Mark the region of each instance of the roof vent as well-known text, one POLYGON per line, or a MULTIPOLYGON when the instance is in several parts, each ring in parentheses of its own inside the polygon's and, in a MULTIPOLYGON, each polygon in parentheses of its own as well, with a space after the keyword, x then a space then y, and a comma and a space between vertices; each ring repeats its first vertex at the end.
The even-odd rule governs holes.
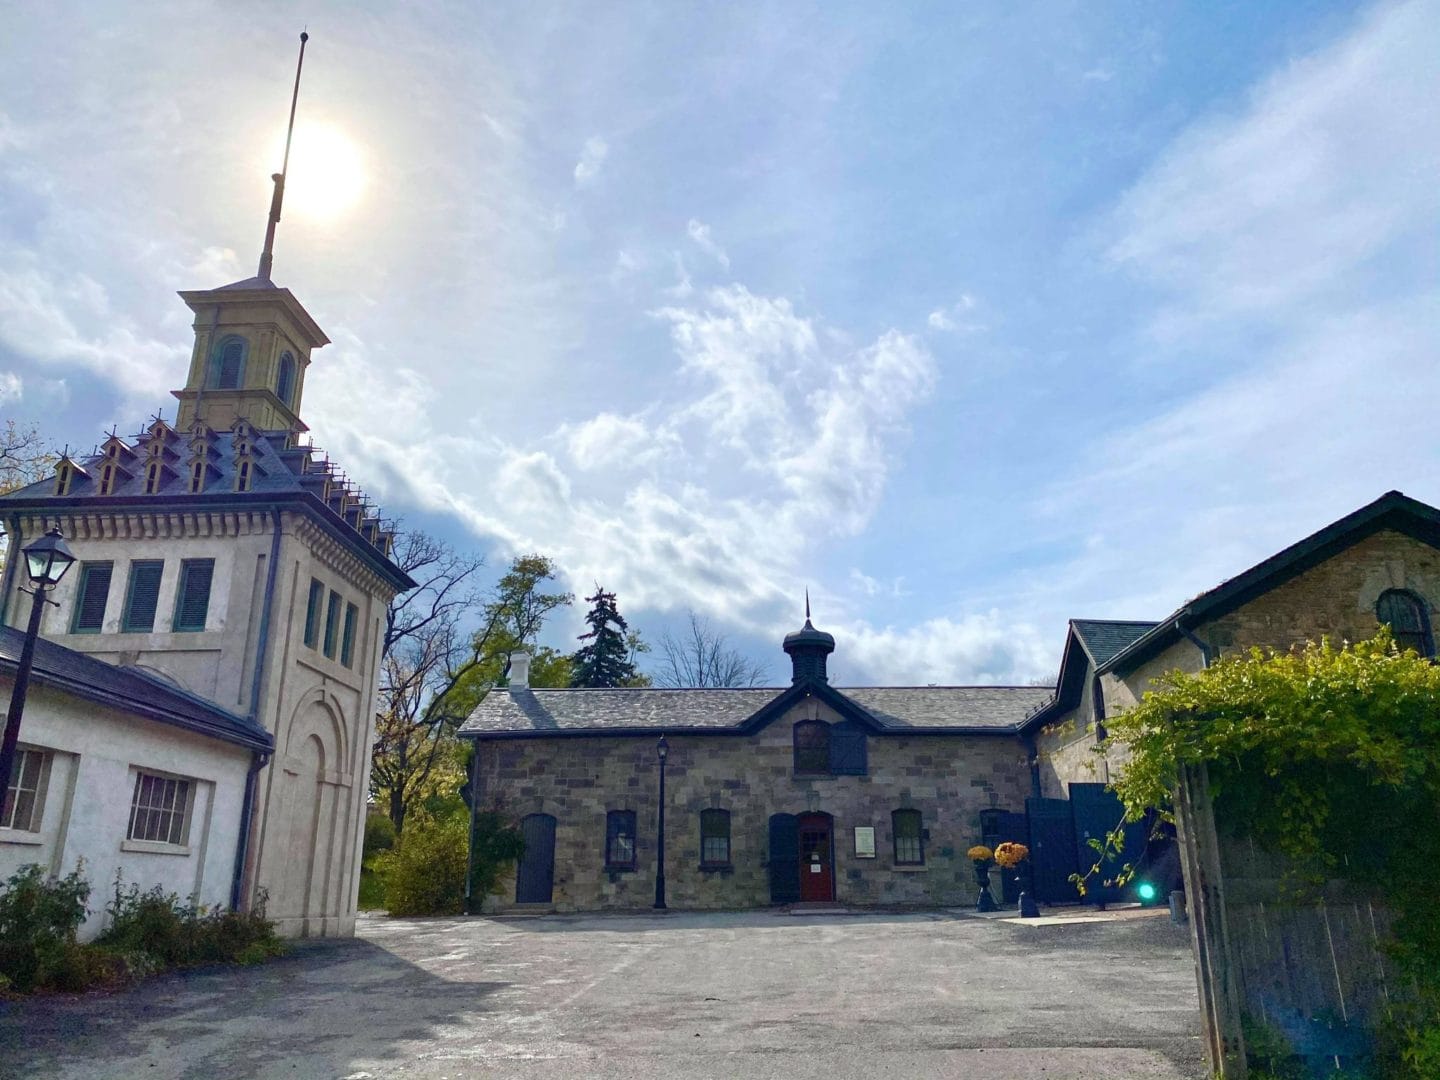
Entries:
POLYGON ((510 654, 509 688, 513 691, 519 689, 529 689, 529 675, 531 660, 531 655, 524 651, 517 651, 510 654))

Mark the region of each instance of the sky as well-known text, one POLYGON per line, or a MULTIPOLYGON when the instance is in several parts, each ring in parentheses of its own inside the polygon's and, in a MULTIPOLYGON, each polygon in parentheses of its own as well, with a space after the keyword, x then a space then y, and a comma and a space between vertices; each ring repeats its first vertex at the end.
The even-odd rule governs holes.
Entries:
MULTIPOLYGON (((1152 619, 1392 488, 1440 504, 1440 261, 1440 3, 977 4, 767 3, 228 4, 187 2, 8 5, 0 48, 0 413, 87 450, 111 424, 136 432, 184 380, 193 333, 177 289, 209 288, 253 274, 282 143, 300 28, 311 33, 273 279, 292 289, 334 342, 313 356, 302 412, 317 442, 395 517, 485 556, 493 575, 519 551, 551 554, 577 596, 601 583, 652 641, 693 609, 786 681, 779 637, 799 624, 808 587, 817 624, 838 637, 831 677, 841 684, 999 683, 1053 679, 1068 618, 1152 619)), ((548 643, 570 649, 583 603, 547 630, 548 643)))

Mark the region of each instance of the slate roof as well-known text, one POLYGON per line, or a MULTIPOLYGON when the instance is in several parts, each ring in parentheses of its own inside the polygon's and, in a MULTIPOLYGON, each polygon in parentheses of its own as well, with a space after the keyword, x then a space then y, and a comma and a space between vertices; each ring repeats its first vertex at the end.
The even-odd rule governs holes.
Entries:
MULTIPOLYGON (((127 712, 255 750, 273 752, 273 736, 253 719, 232 713, 151 673, 134 668, 117 666, 41 638, 36 643, 32 682, 49 686, 127 712)), ((14 680, 25 633, 12 627, 0 626, 0 672, 14 680)))
POLYGON ((1152 621, 1132 621, 1075 619, 1070 622, 1087 654, 1097 667, 1109 661, 1112 657, 1137 640, 1157 624, 1152 621))
MULTIPOLYGON (((791 688, 669 689, 536 689, 511 691, 500 687, 489 694, 460 728, 460 735, 478 738, 579 734, 742 733, 749 721, 791 688)), ((1051 696, 1048 687, 882 687, 831 688, 865 711, 881 730, 896 733, 940 733, 954 729, 992 728, 998 735, 1013 732, 1029 712, 1051 696)))
POLYGON ((0 496, 0 507, 18 509, 129 507, 153 505, 163 500, 169 508, 178 510, 281 501, 297 502, 309 506, 329 529, 402 590, 416 585, 388 556, 392 533, 382 522, 378 512, 336 466, 310 446, 296 445, 289 431, 216 431, 205 429, 207 476, 202 493, 193 494, 189 491, 194 434, 165 427, 164 467, 157 491, 146 493, 146 476, 150 445, 157 436, 153 425, 113 459, 120 465, 111 494, 100 495, 103 466, 111 459, 99 452, 79 457, 66 495, 56 495, 54 475, 0 496), (243 439, 248 446, 251 474, 249 490, 235 491, 238 462, 236 442, 243 439))

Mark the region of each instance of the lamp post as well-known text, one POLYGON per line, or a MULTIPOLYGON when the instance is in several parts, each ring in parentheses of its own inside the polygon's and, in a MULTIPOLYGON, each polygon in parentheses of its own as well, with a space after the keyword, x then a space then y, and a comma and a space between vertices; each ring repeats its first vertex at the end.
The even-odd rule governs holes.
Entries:
POLYGON ((659 764, 659 792, 656 889, 654 908, 660 910, 666 909, 665 886, 665 770, 669 747, 663 733, 656 748, 659 764))
POLYGON ((0 812, 9 788, 20 727, 43 609, 48 601, 45 594, 60 581, 75 559, 59 530, 52 528, 42 537, 23 549, 28 576, 32 585, 32 606, 10 699, 3 741, 0 745, 0 812))

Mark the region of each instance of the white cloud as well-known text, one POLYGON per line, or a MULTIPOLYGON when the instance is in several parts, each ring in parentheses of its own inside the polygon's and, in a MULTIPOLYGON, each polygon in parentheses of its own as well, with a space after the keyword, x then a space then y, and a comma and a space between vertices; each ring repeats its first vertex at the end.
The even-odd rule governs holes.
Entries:
POLYGON ((24 386, 23 381, 19 375, 9 371, 0 373, 0 405, 11 403, 19 403, 24 395, 24 386))
POLYGON ((595 180, 602 168, 609 154, 609 148, 607 142, 599 136, 591 136, 583 145, 580 157, 573 171, 576 187, 586 187, 595 180))
POLYGON ((958 331, 968 333, 984 330, 985 326, 966 317, 968 313, 975 309, 977 302, 972 295, 965 293, 952 305, 932 311, 928 316, 927 323, 933 329, 944 332, 958 331))
POLYGON ((714 240, 710 226, 692 218, 687 222, 687 234, 692 242, 704 252, 712 257, 727 271, 730 267, 730 259, 724 249, 714 240))
POLYGON ((1050 649, 1033 626, 996 611, 954 618, 941 616, 899 629, 889 626, 878 629, 864 622, 853 623, 842 631, 845 645, 843 660, 846 669, 857 668, 866 676, 892 685, 1020 683, 1049 668, 1050 649))

